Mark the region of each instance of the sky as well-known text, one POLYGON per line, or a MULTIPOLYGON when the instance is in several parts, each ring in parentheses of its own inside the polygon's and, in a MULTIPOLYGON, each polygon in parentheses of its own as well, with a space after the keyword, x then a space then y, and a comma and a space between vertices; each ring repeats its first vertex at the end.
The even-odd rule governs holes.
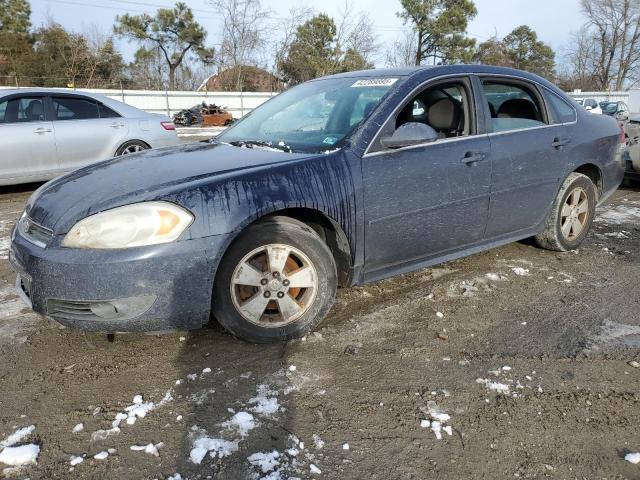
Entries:
MULTIPOLYGON (((570 40, 570 33, 579 29, 585 21, 580 11, 580 0, 474 0, 479 14, 469 25, 468 34, 481 42, 495 34, 501 38, 520 25, 528 25, 536 31, 541 39, 561 54, 570 40)), ((136 14, 144 12, 152 14, 159 8, 172 6, 175 2, 168 0, 30 0, 32 8, 32 24, 39 26, 52 19, 68 29, 81 32, 100 31, 110 33, 117 14, 128 13, 136 14)), ((403 35, 403 23, 395 14, 400 8, 400 0, 350 0, 354 10, 367 12, 374 23, 379 36, 381 54, 376 66, 383 66, 385 47, 403 35)), ((262 0, 263 6, 272 11, 275 18, 271 23, 276 32, 278 27, 277 17, 286 17, 289 10, 294 7, 307 6, 319 13, 323 12, 336 17, 344 7, 344 0, 307 1, 303 0, 262 0)), ((213 45, 220 42, 219 34, 221 17, 207 0, 184 0, 193 9, 198 21, 209 31, 208 44, 213 45)), ((122 39, 118 43, 126 59, 130 59, 137 46, 122 39)))

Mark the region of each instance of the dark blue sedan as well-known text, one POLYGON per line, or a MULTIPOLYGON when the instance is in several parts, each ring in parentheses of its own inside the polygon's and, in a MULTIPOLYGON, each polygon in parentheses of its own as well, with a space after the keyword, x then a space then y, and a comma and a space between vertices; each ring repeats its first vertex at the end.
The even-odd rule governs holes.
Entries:
POLYGON ((11 260, 18 273, 17 284, 20 295, 33 309, 68 326, 103 332, 195 329, 207 323, 212 315, 234 335, 257 343, 300 337, 319 324, 334 303, 336 288, 374 281, 533 236, 541 247, 562 251, 578 248, 588 234, 597 204, 605 200, 620 184, 624 171, 621 129, 613 118, 589 114, 547 80, 517 70, 471 65, 353 72, 307 82, 278 95, 208 143, 148 151, 86 167, 45 184, 32 195, 12 235, 11 260))

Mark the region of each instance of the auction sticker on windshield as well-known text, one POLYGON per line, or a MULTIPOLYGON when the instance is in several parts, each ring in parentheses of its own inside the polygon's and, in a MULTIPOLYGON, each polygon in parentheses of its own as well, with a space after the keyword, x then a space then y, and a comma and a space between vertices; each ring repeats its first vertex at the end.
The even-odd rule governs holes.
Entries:
POLYGON ((379 78, 377 79, 373 78, 370 79, 365 79, 356 81, 355 83, 351 85, 352 88, 357 87, 370 87, 389 86, 393 85, 399 78, 379 78))

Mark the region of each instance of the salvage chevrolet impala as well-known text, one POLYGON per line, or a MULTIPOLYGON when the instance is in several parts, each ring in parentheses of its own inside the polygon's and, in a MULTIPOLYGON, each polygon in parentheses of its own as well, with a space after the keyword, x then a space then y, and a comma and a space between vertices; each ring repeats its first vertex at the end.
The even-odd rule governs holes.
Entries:
POLYGON ((33 194, 12 234, 11 261, 17 271, 17 292, 33 309, 67 326, 104 332, 194 329, 206 324, 212 316, 234 335, 253 342, 270 342, 300 337, 318 325, 333 305, 336 288, 374 281, 530 237, 542 247, 563 252, 577 248, 587 236, 597 206, 619 186, 625 169, 622 157, 624 136, 614 118, 589 114, 547 80, 517 70, 471 65, 353 72, 310 81, 278 95, 209 142, 142 152, 109 160, 75 171, 44 185, 33 194))

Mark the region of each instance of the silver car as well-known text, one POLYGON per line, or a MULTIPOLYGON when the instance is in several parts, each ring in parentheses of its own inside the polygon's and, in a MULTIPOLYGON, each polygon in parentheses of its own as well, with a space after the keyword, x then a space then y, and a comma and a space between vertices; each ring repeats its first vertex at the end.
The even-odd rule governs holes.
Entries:
POLYGON ((53 89, 17 89, 13 90, 0 90, 0 186, 48 180, 67 172, 103 159, 147 149, 175 145, 179 143, 173 122, 167 117, 148 113, 101 95, 53 89))

